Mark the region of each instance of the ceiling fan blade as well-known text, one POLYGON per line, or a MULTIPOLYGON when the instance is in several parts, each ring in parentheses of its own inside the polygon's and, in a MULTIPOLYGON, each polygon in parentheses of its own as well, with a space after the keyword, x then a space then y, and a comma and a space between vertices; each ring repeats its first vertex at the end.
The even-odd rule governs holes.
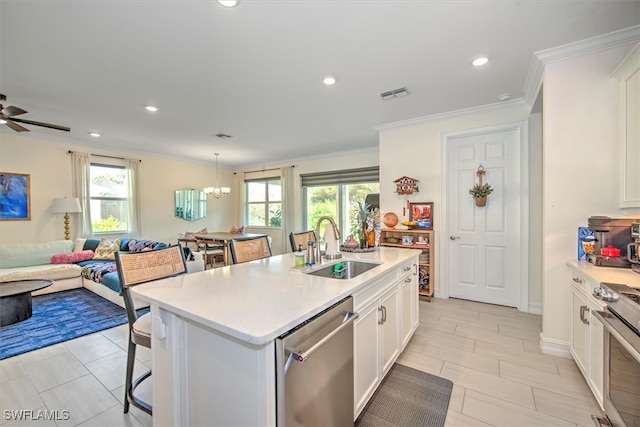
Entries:
POLYGON ((13 106, 9 106, 7 107, 2 109, 1 114, 6 118, 10 117, 27 113, 28 112, 18 107, 13 106))
POLYGON ((63 131, 70 132, 70 128, 68 127, 41 122, 34 121, 23 119, 12 118, 11 121, 34 125, 49 128, 58 130, 63 131))
POLYGON ((6 123, 7 126, 13 130, 17 132, 22 132, 29 131, 28 129, 15 123, 13 123, 12 119, 8 119, 6 123))

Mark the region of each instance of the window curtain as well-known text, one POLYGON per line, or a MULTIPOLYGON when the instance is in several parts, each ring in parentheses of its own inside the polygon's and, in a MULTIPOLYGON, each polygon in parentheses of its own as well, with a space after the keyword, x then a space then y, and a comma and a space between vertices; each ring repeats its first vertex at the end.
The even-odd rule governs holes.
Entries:
POLYGON ((286 166, 281 168, 282 203, 281 201, 282 224, 281 228, 282 236, 282 252, 284 253, 289 252, 288 248, 290 247, 289 238, 289 234, 295 231, 295 216, 294 199, 295 195, 294 186, 294 166, 286 166))
POLYGON ((140 179, 140 160, 136 159, 124 159, 125 163, 125 167, 128 175, 129 209, 129 219, 130 223, 128 227, 129 237, 140 237, 141 230, 141 226, 140 179))
POLYGON ((236 211, 236 223, 247 227, 245 222, 247 217, 246 212, 246 201, 244 179, 244 173, 235 173, 235 186, 238 190, 238 203, 235 205, 240 209, 236 211))
POLYGON ((72 166, 72 176, 74 188, 74 197, 79 198, 82 211, 80 215, 79 228, 79 235, 85 238, 93 237, 91 221, 90 200, 90 157, 89 153, 71 152, 72 166))

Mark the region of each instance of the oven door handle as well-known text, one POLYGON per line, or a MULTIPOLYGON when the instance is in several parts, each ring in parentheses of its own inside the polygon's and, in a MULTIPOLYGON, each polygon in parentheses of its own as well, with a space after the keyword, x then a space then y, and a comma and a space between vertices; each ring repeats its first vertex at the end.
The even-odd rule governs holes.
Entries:
POLYGON ((606 331, 610 334, 615 337, 618 342, 640 363, 640 336, 636 335, 636 333, 615 316, 607 312, 593 310, 592 313, 603 325, 606 331))

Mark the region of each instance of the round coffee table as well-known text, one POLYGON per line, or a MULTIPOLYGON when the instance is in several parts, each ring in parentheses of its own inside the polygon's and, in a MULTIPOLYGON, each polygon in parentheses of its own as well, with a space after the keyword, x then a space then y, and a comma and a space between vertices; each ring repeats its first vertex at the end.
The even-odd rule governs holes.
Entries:
POLYGON ((53 284, 53 280, 36 279, 31 280, 22 280, 16 281, 0 282, 0 326, 10 325, 27 319, 32 316, 32 297, 31 292, 48 287, 53 284))

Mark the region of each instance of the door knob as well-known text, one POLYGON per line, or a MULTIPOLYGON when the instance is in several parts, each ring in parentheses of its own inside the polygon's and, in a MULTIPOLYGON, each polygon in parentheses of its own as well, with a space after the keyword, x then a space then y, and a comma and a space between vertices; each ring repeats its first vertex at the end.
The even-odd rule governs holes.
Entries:
POLYGON ((453 240, 460 239, 460 236, 454 236, 452 235, 448 238, 453 241, 453 240))

